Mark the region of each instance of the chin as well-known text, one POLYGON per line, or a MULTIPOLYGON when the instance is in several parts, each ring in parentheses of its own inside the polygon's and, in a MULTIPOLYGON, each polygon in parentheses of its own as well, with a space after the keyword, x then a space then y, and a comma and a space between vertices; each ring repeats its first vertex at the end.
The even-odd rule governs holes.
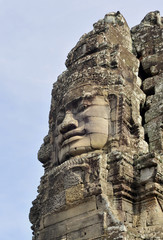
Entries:
POLYGON ((83 154, 85 154, 89 152, 94 151, 91 146, 77 147, 74 146, 72 149, 70 145, 69 151, 65 152, 67 153, 62 153, 62 149, 60 152, 60 155, 59 160, 60 164, 61 164, 67 160, 68 160, 73 157, 79 156, 83 154))

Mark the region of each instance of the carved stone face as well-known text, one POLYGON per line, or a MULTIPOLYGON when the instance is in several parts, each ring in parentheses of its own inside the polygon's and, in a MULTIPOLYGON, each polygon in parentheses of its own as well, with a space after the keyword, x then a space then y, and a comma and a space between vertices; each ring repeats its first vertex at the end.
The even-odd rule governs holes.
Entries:
POLYGON ((77 156, 78 155, 96 150, 99 150, 104 148, 106 144, 108 139, 110 112, 109 105, 107 101, 104 96, 100 96, 96 95, 97 96, 91 96, 83 98, 74 99, 63 108, 59 112, 57 115, 55 133, 54 132, 55 140, 56 152, 59 163, 61 163, 73 156, 77 156))

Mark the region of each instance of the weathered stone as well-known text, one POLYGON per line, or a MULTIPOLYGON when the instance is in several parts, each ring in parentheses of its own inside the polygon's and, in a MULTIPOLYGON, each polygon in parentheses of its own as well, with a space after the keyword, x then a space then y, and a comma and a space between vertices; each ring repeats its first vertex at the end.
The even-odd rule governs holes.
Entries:
POLYGON ((84 34, 74 48, 69 53, 66 62, 67 70, 60 75, 53 87, 51 106, 49 117, 49 131, 38 153, 38 158, 45 168, 45 173, 41 180, 37 197, 30 212, 30 220, 32 224, 33 240, 54 240, 99 239, 120 240, 163 239, 162 229, 163 221, 163 100, 163 43, 162 39, 163 21, 158 11, 147 14, 140 24, 130 30, 124 18, 119 12, 106 14, 104 18, 93 25, 93 30, 87 34, 84 34))
POLYGON ((41 163, 48 163, 50 161, 52 150, 52 146, 50 142, 50 138, 48 134, 44 139, 44 143, 42 144, 38 153, 38 158, 41 163))

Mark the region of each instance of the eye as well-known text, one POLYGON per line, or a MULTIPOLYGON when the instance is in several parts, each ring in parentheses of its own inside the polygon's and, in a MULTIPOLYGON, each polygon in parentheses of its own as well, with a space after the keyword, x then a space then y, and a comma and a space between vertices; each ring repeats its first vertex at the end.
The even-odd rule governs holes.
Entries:
POLYGON ((82 104, 84 105, 80 105, 78 108, 78 112, 82 112, 86 109, 87 109, 89 105, 87 104, 82 104))
POLYGON ((57 117, 57 121, 56 119, 57 125, 58 125, 62 123, 64 118, 64 115, 60 115, 58 116, 57 117))

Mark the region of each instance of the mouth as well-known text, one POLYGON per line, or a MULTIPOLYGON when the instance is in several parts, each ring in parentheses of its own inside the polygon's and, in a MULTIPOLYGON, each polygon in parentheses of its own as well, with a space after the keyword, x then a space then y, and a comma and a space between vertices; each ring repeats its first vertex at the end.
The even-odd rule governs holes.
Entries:
POLYGON ((63 135, 61 142, 61 147, 62 147, 70 143, 71 142, 81 139, 85 134, 85 129, 82 129, 78 128, 80 129, 75 129, 68 132, 63 135))

